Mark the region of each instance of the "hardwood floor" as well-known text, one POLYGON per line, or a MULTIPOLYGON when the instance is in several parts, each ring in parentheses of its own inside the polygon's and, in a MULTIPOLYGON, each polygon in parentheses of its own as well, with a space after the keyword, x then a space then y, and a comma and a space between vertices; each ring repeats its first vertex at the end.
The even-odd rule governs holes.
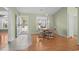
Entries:
MULTIPOLYGON (((76 36, 67 38, 66 37, 62 37, 58 35, 55 35, 54 38, 48 39, 43 39, 38 37, 38 35, 32 35, 32 45, 27 49, 22 50, 25 51, 75 51, 79 50, 79 45, 77 45, 76 40, 76 36)), ((7 42, 6 37, 2 37, 2 41, 1 38, 0 39, 1 40, 0 43, 0 47, 5 47, 6 43, 7 42)), ((2 32, 4 33, 0 33, 0 36, 6 36, 7 34, 7 32, 2 32)))
MULTIPOLYGON (((49 39, 41 39, 41 41, 39 37, 38 39, 38 35, 32 35, 32 45, 27 49, 24 50, 33 51, 71 51, 78 50, 76 42, 76 37, 69 37, 68 39, 64 37, 58 36, 60 35, 55 35, 54 38, 47 40, 49 39)), ((79 46, 78 45, 78 47, 79 47, 79 46)))
POLYGON ((0 32, 0 48, 5 48, 8 42, 8 32, 6 32, 2 31, 4 32, 0 32))

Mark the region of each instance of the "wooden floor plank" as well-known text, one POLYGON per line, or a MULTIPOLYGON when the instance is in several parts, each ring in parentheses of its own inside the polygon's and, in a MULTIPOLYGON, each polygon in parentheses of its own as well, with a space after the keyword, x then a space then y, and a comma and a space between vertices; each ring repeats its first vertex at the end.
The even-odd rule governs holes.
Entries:
POLYGON ((33 51, 70 51, 79 50, 77 49, 76 38, 75 37, 71 38, 68 38, 68 39, 64 37, 57 35, 54 36, 54 38, 48 40, 48 39, 39 40, 41 39, 37 36, 39 35, 32 35, 32 45, 27 49, 24 50, 33 51))

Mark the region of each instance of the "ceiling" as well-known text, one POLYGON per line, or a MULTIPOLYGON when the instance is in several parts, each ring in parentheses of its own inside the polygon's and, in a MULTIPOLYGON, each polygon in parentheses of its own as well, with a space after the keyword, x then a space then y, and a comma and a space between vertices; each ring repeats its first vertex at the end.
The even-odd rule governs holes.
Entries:
POLYGON ((59 10, 62 8, 60 7, 17 7, 17 10, 21 13, 27 13, 40 14, 49 14, 53 15, 54 14, 59 10))

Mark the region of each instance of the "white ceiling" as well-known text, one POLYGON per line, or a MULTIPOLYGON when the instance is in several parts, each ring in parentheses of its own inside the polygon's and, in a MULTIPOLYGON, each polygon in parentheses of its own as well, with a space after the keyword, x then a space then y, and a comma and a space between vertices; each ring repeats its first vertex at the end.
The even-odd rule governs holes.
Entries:
POLYGON ((17 10, 21 13, 31 13, 38 14, 36 13, 43 14, 52 14, 52 15, 57 12, 57 11, 61 9, 61 7, 17 7, 17 10))

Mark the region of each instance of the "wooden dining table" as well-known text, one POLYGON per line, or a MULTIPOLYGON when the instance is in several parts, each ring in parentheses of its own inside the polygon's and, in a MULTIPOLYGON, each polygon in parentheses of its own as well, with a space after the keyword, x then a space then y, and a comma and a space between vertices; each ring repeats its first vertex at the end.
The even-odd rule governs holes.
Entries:
POLYGON ((44 29, 45 30, 42 30, 41 35, 45 40, 45 38, 48 39, 53 38, 53 31, 49 29, 44 29))

